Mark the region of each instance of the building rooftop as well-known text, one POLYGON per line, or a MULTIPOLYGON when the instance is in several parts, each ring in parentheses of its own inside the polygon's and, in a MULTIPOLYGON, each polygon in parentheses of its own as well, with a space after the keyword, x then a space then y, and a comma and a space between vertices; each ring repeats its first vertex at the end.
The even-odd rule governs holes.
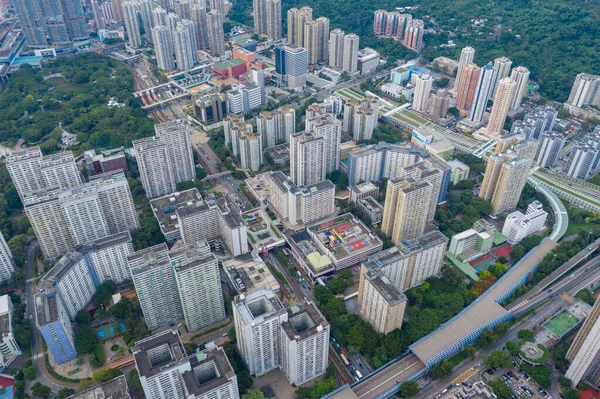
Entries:
POLYGON ((280 288, 279 284, 263 261, 259 258, 253 258, 251 254, 246 254, 228 260, 223 263, 223 268, 238 291, 242 293, 264 288, 273 290, 274 292, 278 292, 280 288))
POLYGON ((411 240, 401 240, 399 245, 395 246, 379 252, 369 257, 365 264, 368 269, 378 269, 388 264, 404 258, 416 252, 442 244, 447 244, 449 239, 438 230, 433 231, 411 240))
POLYGON ((112 399, 130 399, 131 397, 128 390, 127 380, 125 374, 118 377, 98 385, 68 397, 68 399, 105 399, 103 398, 112 399))
POLYGON ((167 330, 151 336, 143 340, 136 342, 132 350, 137 369, 140 376, 148 378, 160 373, 186 361, 186 353, 177 330, 167 330))
POLYGON ((456 159, 453 159, 445 162, 453 169, 466 170, 470 168, 465 164, 456 159))
POLYGON ((235 373, 224 351, 220 346, 215 348, 199 352, 188 358, 192 370, 182 373, 182 379, 185 384, 187 393, 196 397, 201 397, 207 393, 229 382, 235 377, 235 373))
POLYGON ((371 192, 375 190, 378 190, 378 185, 377 187, 374 183, 367 181, 369 182, 363 182, 351 187, 351 190, 357 193, 357 194, 371 192))
POLYGON ((213 68, 219 70, 225 70, 225 69, 246 63, 245 61, 237 58, 233 58, 233 59, 220 62, 214 65, 213 68))
POLYGON ((167 236, 179 230, 178 210, 194 207, 204 203, 204 201, 196 188, 193 189, 177 192, 151 200, 150 202, 153 213, 159 223, 160 228, 163 235, 167 236))
POLYGON ((73 251, 78 252, 84 255, 88 252, 108 248, 117 245, 129 242, 133 242, 129 231, 127 231, 104 237, 77 247, 73 251))
POLYGON ((265 150, 272 158, 275 163, 284 163, 288 160, 290 156, 289 149, 289 144, 284 143, 265 149, 265 150))
POLYGON ((290 340, 303 340, 322 331, 329 323, 312 302, 302 302, 288 308, 288 320, 282 323, 281 325, 283 329, 288 336, 290 340))
POLYGON ((372 233, 364 224, 350 213, 336 216, 325 221, 308 227, 307 230, 313 237, 313 239, 320 241, 332 257, 337 261, 366 252, 372 251, 382 246, 382 242, 380 238, 372 233))
POLYGON ((269 289, 263 288, 236 296, 233 301, 233 305, 237 310, 244 324, 260 323, 267 319, 284 311, 284 309, 282 305, 275 295, 275 293, 269 289))
POLYGON ((407 301, 407 298, 404 293, 393 284, 389 279, 389 278, 379 271, 367 271, 367 276, 374 287, 390 306, 394 306, 407 301))

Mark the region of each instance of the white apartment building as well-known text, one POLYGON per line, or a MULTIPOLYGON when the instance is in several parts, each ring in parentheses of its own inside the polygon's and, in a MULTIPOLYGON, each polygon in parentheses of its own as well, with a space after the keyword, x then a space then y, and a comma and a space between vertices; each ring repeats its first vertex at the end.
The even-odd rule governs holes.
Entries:
POLYGON ((240 159, 240 168, 253 171, 259 171, 261 167, 262 163, 263 152, 261 135, 251 133, 253 134, 245 134, 240 137, 238 143, 240 159))
POLYGON ((261 106, 262 102, 262 89, 254 83, 248 82, 243 82, 241 83, 232 85, 232 90, 227 93, 229 112, 235 114, 245 114, 252 110, 261 106))
POLYGON ((291 136, 290 141, 290 173, 292 181, 296 184, 307 186, 315 184, 325 180, 326 176, 326 143, 324 137, 310 132, 300 132, 291 136))
POLYGON ((412 104, 412 109, 416 111, 424 113, 428 112, 429 106, 429 99, 433 85, 434 79, 431 75, 420 74, 415 77, 415 87, 413 99, 412 104))
POLYGON ((191 133, 188 126, 185 121, 178 119, 178 120, 162 123, 155 125, 156 137, 167 144, 171 166, 173 169, 173 174, 176 183, 195 180, 196 176, 196 171, 190 135, 191 133))
POLYGON ((358 51, 357 56, 357 68, 361 75, 365 75, 370 73, 376 70, 380 63, 380 54, 372 48, 367 47, 358 51))
POLYGON ((403 292, 394 285, 388 277, 376 271, 366 271, 364 264, 361 268, 361 278, 359 286, 359 315, 372 326, 375 331, 381 334, 387 334, 396 329, 401 328, 407 299, 403 292))
POLYGON ((540 142, 535 159, 536 166, 544 167, 555 167, 560 157, 563 148, 566 143, 566 135, 552 131, 547 132, 543 132, 540 137, 540 142))
POLYGON ((65 189, 80 185, 82 181, 71 151, 67 151, 55 154, 43 156, 38 145, 9 153, 6 157, 6 165, 14 185, 21 199, 25 196, 37 191, 47 189, 65 189))
POLYGON ((31 224, 39 243, 45 258, 52 259, 60 256, 72 249, 74 245, 72 236, 64 216, 58 200, 59 189, 53 191, 39 191, 32 195, 23 198, 23 203, 25 208, 25 212, 31 224))
POLYGON ((75 251, 83 254, 87 261, 93 265, 95 275, 99 282, 111 280, 118 284, 131 278, 127 260, 127 257, 134 252, 131 236, 129 232, 123 232, 108 236, 79 247, 75 248, 75 251))
POLYGON ((295 115, 295 109, 286 107, 281 107, 272 112, 264 111, 259 114, 256 118, 257 132, 261 135, 264 148, 272 147, 278 144, 287 143, 289 142, 289 137, 296 132, 295 115))
POLYGON ((570 361, 570 365, 564 377, 569 378, 575 387, 582 380, 597 388, 600 382, 600 368, 597 360, 600 352, 600 302, 597 299, 593 307, 576 336, 566 355, 566 359, 570 361))
POLYGON ((98 195, 103 212, 110 234, 114 234, 139 228, 139 221, 128 182, 122 170, 119 170, 91 176, 89 185, 93 185, 98 195))
POLYGON ((508 243, 513 246, 516 245, 528 236, 536 233, 544 229, 548 214, 543 208, 542 204, 538 201, 533 201, 527 208, 526 214, 516 211, 509 214, 506 219, 502 230, 502 234, 507 237, 508 243))
POLYGON ((108 225, 104 216, 99 197, 94 186, 81 186, 60 193, 58 199, 63 215, 73 239, 74 245, 81 245, 101 238, 109 235, 108 225))
POLYGON ((188 356, 177 331, 169 329, 137 342, 132 349, 136 367, 144 393, 146 399, 167 399, 176 398, 199 399, 239 399, 239 394, 236 375, 224 351, 221 347, 204 350, 188 356))
POLYGON ((328 362, 328 354, 330 327, 327 321, 313 303, 303 302, 287 309, 287 320, 281 324, 280 338, 281 354, 281 365, 290 383, 298 386, 326 373, 328 362))
POLYGON ((78 312, 86 306, 91 300, 96 292, 96 287, 92 277, 94 272, 92 268, 81 254, 76 252, 69 252, 60 259, 56 264, 42 279, 38 286, 38 292, 46 294, 54 290, 60 299, 67 315, 70 320, 74 320, 78 312))
MULTIPOLYGON (((194 331, 221 321, 226 318, 218 263, 216 257, 211 253, 208 243, 198 243, 198 254, 192 261, 177 263, 173 269, 183 313, 188 331, 194 331)), ((195 250, 193 244, 190 250, 195 250)))
POLYGON ((14 310, 13 305, 8 295, 0 296, 0 331, 2 339, 0 343, 0 367, 6 367, 11 363, 14 358, 22 353, 20 348, 14 336, 12 321, 12 314, 14 310))
POLYGON ((12 274, 15 270, 15 266, 12 254, 2 233, 0 231, 0 282, 4 281, 9 280, 12 274))
POLYGON ((170 253, 165 253, 166 245, 162 244, 135 252, 127 257, 131 274, 146 324, 150 330, 169 324, 181 319, 183 315, 176 284, 172 271, 170 253))
POLYGON ((140 179, 147 196, 151 198, 169 194, 176 191, 176 183, 171 160, 169 145, 157 137, 149 137, 133 141, 133 145, 140 174, 140 179))
POLYGON ((321 136, 325 138, 325 151, 326 173, 330 173, 339 169, 341 136, 342 130, 342 123, 332 114, 325 114, 309 119, 307 117, 306 124, 306 130, 321 136))
POLYGON ((237 345, 238 350, 246 365, 250 374, 259 376, 279 367, 281 359, 279 337, 281 324, 288 320, 288 314, 271 289, 262 288, 236 297, 232 303, 237 345))
MULTIPOLYGON (((169 71, 175 69, 175 64, 173 56, 174 52, 172 32, 168 27, 164 26, 166 22, 166 11, 165 13, 165 19, 164 23, 158 23, 152 30, 152 35, 158 68, 163 71, 169 71)), ((160 14, 153 12, 155 16, 160 14)))

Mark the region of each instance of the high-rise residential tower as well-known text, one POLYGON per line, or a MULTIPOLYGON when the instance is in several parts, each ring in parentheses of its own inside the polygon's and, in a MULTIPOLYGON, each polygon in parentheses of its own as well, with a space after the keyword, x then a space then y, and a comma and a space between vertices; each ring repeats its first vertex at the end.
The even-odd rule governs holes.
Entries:
POLYGON ((64 219, 73 238, 74 245, 81 245, 105 237, 109 235, 109 229, 105 218, 97 191, 94 186, 82 186, 61 192, 58 197, 59 205, 62 211, 64 219))
POLYGON ((549 132, 544 132, 540 137, 540 142, 535 159, 536 166, 544 167, 555 167, 559 159, 562 150, 566 142, 566 134, 551 131, 549 132))
POLYGON ((600 366, 597 361, 600 350, 600 301, 597 299, 593 307, 576 336, 567 353, 565 358, 571 363, 565 375, 565 376, 571 380, 573 387, 580 383, 579 382, 583 380, 597 389, 600 385, 600 366))
POLYGON ((157 25, 152 30, 152 34, 157 63, 159 70, 168 71, 175 69, 174 55, 173 38, 171 30, 165 26, 157 25))
POLYGON ((281 0, 266 0, 267 33, 266 33, 268 38, 274 40, 278 40, 283 37, 282 28, 282 15, 281 0))
POLYGON ((596 106, 600 105, 600 76, 583 73, 577 75, 573 85, 567 102, 571 105, 577 107, 581 107, 585 105, 591 105, 596 106))
POLYGON ((189 128, 185 121, 181 120, 177 120, 158 124, 155 125, 156 137, 167 144, 169 151, 174 178, 176 183, 195 180, 196 176, 196 172, 192 146, 191 141, 189 128))
POLYGON ((142 43, 136 3, 132 1, 124 1, 122 4, 123 17, 128 38, 128 42, 130 47, 134 49, 141 47, 142 43))
POLYGON ((513 153, 496 153, 489 157, 479 196, 491 202, 492 206, 492 213, 495 215, 514 210, 516 207, 522 191, 527 181, 527 177, 532 164, 531 160, 526 158, 519 158, 517 154, 513 153))
POLYGON ((510 77, 516 82, 516 86, 512 101, 510 107, 513 111, 519 108, 526 90, 529 78, 530 72, 526 67, 520 66, 516 66, 512 71, 510 77))
POLYGON ((464 111, 470 110, 473 104, 477 85, 481 71, 481 70, 476 64, 466 64, 461 67, 461 75, 460 80, 456 89, 456 107, 464 111))
POLYGON ((470 121, 476 123, 480 123, 483 119, 489 97, 491 85, 493 84, 494 72, 493 65, 489 63, 481 69, 474 93, 473 102, 470 115, 470 121))
POLYGON ((9 280, 12 274, 15 270, 15 265, 14 260, 12 254, 2 233, 0 231, 0 282, 4 281, 9 280))
POLYGON ((206 12, 206 8, 204 4, 194 4, 191 9, 191 19, 195 26, 197 47, 198 50, 203 49, 209 48, 209 38, 207 16, 206 12))
POLYGON ((420 74, 415 77, 415 85, 412 105, 412 109, 416 111, 424 113, 428 111, 429 105, 429 99, 433 85, 434 78, 429 75, 420 74))
POLYGON ((312 132, 325 138, 325 151, 326 173, 330 173, 339 169, 341 136, 342 130, 342 123, 332 114, 325 114, 306 120, 306 130, 312 132))
POLYGON ((421 50, 423 46, 424 25, 424 21, 417 19, 413 19, 407 24, 406 29, 404 35, 403 44, 410 49, 417 51, 421 50))
POLYGON ((330 32, 329 41, 329 66, 333 68, 339 69, 343 69, 343 59, 344 39, 345 33, 341 29, 337 28, 330 32))
POLYGON ((511 67, 512 65, 512 61, 506 57, 500 57, 495 59, 493 64, 494 74, 493 84, 491 88, 490 94, 490 98, 495 98, 497 88, 499 81, 509 76, 511 67))
POLYGON ((177 65, 177 69, 184 71, 191 69, 198 60, 197 47, 197 41, 196 37, 195 26, 193 22, 189 20, 181 20, 172 32, 174 53, 175 53, 175 60, 177 65))
POLYGON ((140 180, 148 197, 152 198, 165 195, 176 191, 176 183, 168 144, 164 141, 154 136, 132 141, 140 174, 140 180))
POLYGON ((512 99, 513 100, 516 87, 516 83, 511 77, 506 77, 497 82, 496 93, 487 128, 489 134, 492 135, 500 134, 502 132, 512 99))
POLYGON ((473 64, 475 52, 474 48, 467 46, 462 49, 457 69, 457 73, 454 87, 457 88, 459 87, 462 70, 464 66, 469 64, 473 64))
POLYGON ((216 10, 211 10, 211 12, 207 14, 208 28, 209 48, 213 56, 219 54, 221 55, 225 53, 224 33, 223 26, 223 16, 216 10))
POLYGON ((349 34, 344 37, 343 59, 343 63, 342 70, 349 73, 355 73, 358 69, 358 62, 359 40, 359 36, 355 34, 349 34))
POLYGON ((326 143, 324 137, 310 132, 300 132, 290 136, 290 176, 293 182, 298 185, 309 186, 325 180, 326 176, 326 168, 325 149, 326 143))

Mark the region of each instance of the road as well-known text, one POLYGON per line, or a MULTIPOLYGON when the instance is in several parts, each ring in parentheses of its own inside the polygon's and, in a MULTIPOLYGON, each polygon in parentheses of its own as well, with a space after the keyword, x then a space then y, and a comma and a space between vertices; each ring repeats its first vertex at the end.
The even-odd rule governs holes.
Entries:
POLYGON ((267 256, 268 260, 278 268, 284 275, 288 281, 291 287, 295 294, 298 301, 302 300, 305 296, 310 302, 316 302, 315 298, 312 292, 305 283, 306 288, 304 288, 300 285, 295 277, 290 275, 287 270, 286 266, 281 264, 277 257, 270 252, 267 256))
POLYGON ((36 266, 35 255, 36 251, 39 245, 36 239, 30 245, 26 247, 26 259, 25 270, 27 279, 25 286, 27 310, 26 308, 27 317, 30 321, 30 326, 32 330, 32 335, 31 350, 33 363, 37 370, 37 375, 36 380, 45 385, 51 388, 54 393, 57 393, 60 389, 65 387, 76 388, 77 384, 55 380, 48 372, 44 363, 43 339, 36 325, 34 294, 34 289, 36 281, 36 266))
POLYGON ((426 367, 414 354, 410 354, 388 367, 392 372, 380 373, 360 383, 353 388, 354 393, 360 398, 378 398, 398 385, 398 383, 406 380, 426 367))

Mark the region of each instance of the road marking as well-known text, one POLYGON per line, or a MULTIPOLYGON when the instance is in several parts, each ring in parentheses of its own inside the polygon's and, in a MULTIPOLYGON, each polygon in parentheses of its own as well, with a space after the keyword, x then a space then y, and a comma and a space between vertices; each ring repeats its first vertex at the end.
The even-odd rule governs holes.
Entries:
POLYGON ((451 385, 459 385, 466 381, 479 371, 479 368, 470 368, 458 377, 452 381, 451 385))

